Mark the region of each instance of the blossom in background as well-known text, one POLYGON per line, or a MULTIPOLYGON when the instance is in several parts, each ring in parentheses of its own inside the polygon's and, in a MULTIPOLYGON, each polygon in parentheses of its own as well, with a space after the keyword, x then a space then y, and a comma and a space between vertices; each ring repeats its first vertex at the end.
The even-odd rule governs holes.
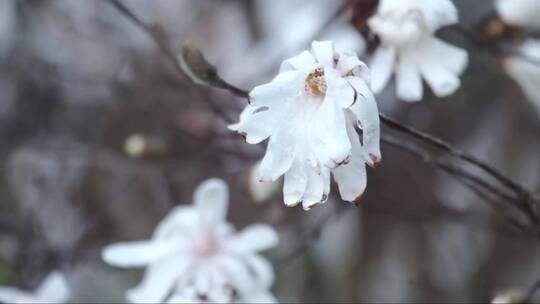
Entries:
POLYGON ((398 98, 407 101, 420 101, 423 96, 423 89, 422 78, 425 80, 437 97, 447 96, 455 92, 460 85, 459 76, 467 66, 468 56, 465 50, 449 44, 434 36, 435 31, 441 27, 457 23, 458 19, 457 9, 450 0, 381 0, 376 12, 368 21, 369 29, 380 38, 381 44, 375 51, 372 58, 370 67, 372 72, 372 85, 375 93, 382 92, 395 71, 397 94, 398 98))
POLYGON ((51 272, 43 281, 35 292, 29 292, 10 287, 0 287, 0 302, 7 303, 67 303, 69 296, 69 288, 63 275, 58 272, 51 272))
POLYGON ((202 183, 194 193, 194 206, 178 206, 158 225, 151 240, 112 244, 103 250, 103 260, 114 266, 127 268, 136 267, 147 267, 142 283, 137 287, 127 292, 128 301, 140 303, 172 301, 179 302, 183 299, 188 299, 206 302, 234 302, 261 293, 273 298, 269 291, 274 279, 274 272, 271 264, 257 252, 274 247, 278 242, 278 236, 274 229, 267 225, 259 224, 251 225, 238 232, 225 219, 228 206, 228 188, 222 180, 212 178, 202 183))
POLYGON ((497 12, 505 22, 512 26, 516 26, 534 30, 540 30, 540 20, 539 16, 540 12, 540 1, 536 0, 497 0, 495 3, 495 7, 497 12))
POLYGON ((330 190, 330 174, 334 174, 342 199, 349 201, 358 201, 366 186, 366 177, 365 164, 376 166, 381 160, 379 145, 379 124, 378 109, 369 85, 369 71, 353 52, 336 53, 331 41, 313 41, 311 51, 305 51, 283 62, 278 75, 269 83, 255 87, 249 94, 249 104, 240 115, 240 121, 228 127, 243 135, 248 143, 257 144, 270 137, 266 153, 259 167, 258 178, 261 182, 274 181, 284 174, 283 192, 285 204, 289 206, 295 206, 301 202, 306 210, 326 201, 330 190), (362 128, 362 143, 359 138, 356 128, 362 128))
POLYGON ((503 59, 503 64, 507 72, 519 85, 529 100, 539 113, 540 115, 540 40, 536 39, 526 39, 521 45, 517 47, 515 51, 503 59))
MULTIPOLYGON (((168 303, 226 303, 231 302, 230 289, 226 287, 221 290, 213 290, 215 291, 202 299, 194 288, 189 288, 185 289, 181 292, 176 293, 171 296, 167 302, 168 303)), ((239 295, 234 302, 239 303, 277 303, 275 298, 268 290, 258 289, 247 294, 239 295)))

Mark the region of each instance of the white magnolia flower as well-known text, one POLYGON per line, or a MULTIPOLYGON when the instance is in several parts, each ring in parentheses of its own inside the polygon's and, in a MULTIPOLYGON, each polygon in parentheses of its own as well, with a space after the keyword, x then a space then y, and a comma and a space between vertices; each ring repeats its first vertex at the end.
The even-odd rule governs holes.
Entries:
POLYGON ((311 51, 305 51, 283 62, 279 73, 271 82, 254 88, 249 95, 249 104, 241 114, 239 123, 229 126, 229 128, 245 136, 246 141, 251 144, 257 144, 270 137, 267 150, 259 168, 259 181, 274 181, 284 174, 284 200, 286 205, 294 206, 301 202, 306 210, 325 202, 330 190, 330 174, 334 174, 342 199, 349 201, 357 201, 365 190, 366 184, 365 164, 376 166, 381 160, 379 145, 379 121, 377 105, 369 86, 369 71, 354 53, 336 53, 331 41, 313 41, 311 51), (356 127, 362 128, 362 143, 357 133, 356 127))
POLYGON ((540 39, 527 39, 517 48, 515 52, 503 60, 504 67, 510 76, 518 83, 529 100, 539 113, 540 115, 540 39))
POLYGON ((170 294, 185 295, 192 291, 202 299, 215 297, 222 300, 226 297, 242 297, 250 294, 255 290, 268 290, 273 283, 274 275, 271 264, 257 252, 271 248, 277 244, 278 236, 274 229, 268 225, 258 224, 249 226, 237 233, 233 226, 225 220, 228 204, 228 188, 222 180, 211 179, 202 183, 194 193, 194 206, 180 206, 175 208, 157 227, 151 240, 114 244, 104 249, 103 258, 107 263, 119 267, 147 267, 142 283, 127 293, 128 300, 135 303, 164 302, 170 294))
POLYGON ((495 3, 496 10, 497 12, 505 22, 511 25, 536 30, 540 30, 540 20, 539 16, 540 12, 540 1, 536 0, 497 0, 495 3))
POLYGON ((180 292, 172 295, 167 302, 170 303, 277 303, 277 301, 273 295, 267 290, 261 289, 250 290, 247 294, 240 295, 234 299, 230 288, 226 287, 221 290, 215 289, 210 294, 202 296, 193 288, 187 288, 180 292))
POLYGON ((369 29, 380 37, 381 44, 374 53, 371 64, 373 89, 377 94, 383 90, 394 72, 396 76, 397 97, 406 101, 420 101, 423 95, 422 78, 426 81, 436 96, 441 97, 447 96, 455 92, 460 85, 459 75, 464 71, 468 61, 468 55, 464 50, 440 40, 434 36, 435 31, 444 26, 454 24, 459 20, 456 8, 450 0, 381 0, 376 13, 368 21, 369 29))
POLYGON ((58 272, 51 272, 44 280, 35 292, 29 292, 10 287, 0 287, 0 302, 7 303, 66 303, 69 297, 69 288, 63 275, 58 272))

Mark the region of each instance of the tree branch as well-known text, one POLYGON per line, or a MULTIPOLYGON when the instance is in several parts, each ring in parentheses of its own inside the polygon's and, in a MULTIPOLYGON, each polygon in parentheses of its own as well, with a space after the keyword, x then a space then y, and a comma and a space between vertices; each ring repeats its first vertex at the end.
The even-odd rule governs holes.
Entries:
MULTIPOLYGON (((538 204, 539 199, 523 186, 501 172, 497 169, 475 157, 456 148, 444 140, 401 123, 389 117, 383 113, 379 113, 380 120, 383 124, 392 129, 408 135, 426 144, 439 149, 451 156, 479 168, 486 173, 514 192, 515 196, 486 181, 481 177, 474 175, 455 166, 441 161, 432 159, 412 149, 410 144, 406 149, 402 144, 398 146, 423 158, 425 162, 447 172, 452 175, 466 180, 468 185, 474 185, 475 189, 483 189, 507 201, 517 203, 516 207, 526 215, 532 223, 536 225, 540 223, 540 212, 538 204)), ((204 79, 205 84, 223 89, 241 97, 247 97, 249 93, 230 84, 218 76, 215 67, 208 64, 201 52, 195 49, 196 62, 188 62, 188 67, 192 69, 206 68, 204 76, 208 79, 204 79)), ((110 0, 111 4, 121 13, 131 20, 151 37, 159 47, 162 52, 171 62, 182 76, 186 75, 174 54, 160 37, 156 35, 154 30, 143 22, 117 0, 110 0)), ((228 122, 232 121, 221 108, 213 103, 210 98, 203 99, 216 114, 220 115, 228 122)), ((382 139, 389 144, 397 146, 396 142, 391 140, 387 136, 382 139)))
POLYGON ((476 166, 492 176, 506 186, 518 193, 523 194, 528 192, 525 188, 510 178, 501 173, 499 170, 471 155, 464 153, 447 142, 430 134, 418 130, 410 126, 402 124, 380 112, 379 116, 382 123, 395 130, 409 135, 426 143, 442 150, 455 157, 463 160, 476 166))

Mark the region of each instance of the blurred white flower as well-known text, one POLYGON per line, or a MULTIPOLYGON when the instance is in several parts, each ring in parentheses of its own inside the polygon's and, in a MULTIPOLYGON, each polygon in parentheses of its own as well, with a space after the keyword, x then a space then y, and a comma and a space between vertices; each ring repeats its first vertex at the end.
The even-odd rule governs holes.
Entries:
POLYGON ((58 272, 51 272, 44 280, 35 292, 29 292, 10 287, 0 287, 0 302, 7 303, 67 303, 69 296, 69 288, 63 275, 58 272))
POLYGON ((540 114, 540 39, 527 39, 517 48, 515 52, 502 61, 507 72, 519 85, 529 100, 540 114))
POLYGON ((257 144, 270 137, 267 150, 259 169, 259 181, 274 181, 284 174, 284 200, 286 205, 295 206, 301 202, 306 210, 326 201, 330 190, 330 174, 333 173, 343 199, 349 201, 357 201, 364 192, 366 185, 365 163, 374 167, 379 164, 381 157, 379 147, 379 121, 377 104, 369 87, 369 71, 354 53, 336 53, 331 41, 313 41, 311 52, 305 51, 283 62, 279 73, 271 82, 254 88, 249 95, 249 104, 241 114, 239 123, 229 126, 229 128, 245 136, 246 141, 251 144, 257 144), (362 144, 355 129, 356 125, 362 129, 362 144))
POLYGON ((468 56, 465 50, 449 44, 439 39, 434 36, 435 31, 441 27, 457 23, 458 19, 457 9, 450 0, 381 0, 376 13, 367 21, 371 31, 377 34, 381 41, 381 45, 377 48, 373 56, 371 64, 373 90, 377 93, 381 92, 387 84, 395 71, 397 95, 400 99, 407 101, 420 101, 423 96, 422 78, 425 80, 437 97, 447 96, 455 92, 460 85, 459 75, 464 71, 468 61, 468 56))
POLYGON ((274 277, 272 265, 257 252, 274 247, 278 242, 278 235, 271 226, 260 224, 251 225, 236 233, 233 226, 225 220, 228 204, 228 188, 222 180, 212 178, 202 183, 194 193, 194 206, 180 206, 175 208, 157 227, 151 240, 112 244, 103 250, 103 260, 114 266, 127 268, 134 267, 147 267, 142 283, 137 287, 127 292, 128 300, 135 303, 164 302, 169 294, 188 295, 191 289, 202 301, 206 298, 216 298, 221 301, 229 297, 232 302, 235 296, 242 298, 260 290, 268 290, 273 283, 274 277))
POLYGON ((540 30, 540 20, 539 16, 540 12, 540 1, 536 0, 497 0, 495 3, 495 7, 497 12, 505 22, 511 25, 529 29, 540 30))
POLYGON ((173 294, 166 303, 241 303, 277 303, 277 301, 273 295, 268 291, 264 289, 256 289, 245 295, 240 295, 235 300, 231 299, 231 289, 226 287, 221 290, 217 289, 207 296, 201 297, 194 288, 187 288, 182 292, 173 294))
POLYGON ((524 303, 526 296, 525 292, 524 292, 520 290, 507 290, 496 295, 491 301, 492 304, 511 304, 524 303))

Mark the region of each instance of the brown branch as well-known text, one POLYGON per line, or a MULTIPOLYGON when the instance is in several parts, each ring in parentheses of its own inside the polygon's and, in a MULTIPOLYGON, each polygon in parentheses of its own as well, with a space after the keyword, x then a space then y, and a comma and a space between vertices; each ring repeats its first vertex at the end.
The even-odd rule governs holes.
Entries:
MULTIPOLYGON (((417 146, 388 135, 383 135, 381 139, 382 142, 412 155, 422 160, 424 163, 429 164, 453 177, 459 182, 468 188, 485 202, 495 209, 499 209, 500 202, 506 202, 513 203, 509 206, 516 208, 519 207, 514 204, 519 198, 511 194, 504 191, 484 180, 480 177, 450 163, 440 159, 433 158, 428 152, 417 146)), ((510 224, 523 232, 531 230, 519 220, 502 213, 495 213, 510 224)))
POLYGON ((477 186, 494 194, 503 200, 514 201, 519 198, 504 191, 484 180, 480 177, 464 170, 463 169, 440 159, 433 158, 430 154, 426 152, 422 149, 410 143, 407 143, 392 136, 383 135, 381 139, 382 142, 402 150, 422 159, 426 163, 431 164, 440 169, 448 173, 465 179, 471 182, 477 186))
POLYGON ((476 166, 492 176, 503 184, 519 194, 523 194, 529 192, 523 186, 506 176, 497 169, 473 156, 465 153, 454 147, 447 142, 430 134, 418 130, 410 126, 402 124, 380 112, 379 116, 382 123, 393 129, 409 135, 442 150, 455 157, 463 160, 476 166))

